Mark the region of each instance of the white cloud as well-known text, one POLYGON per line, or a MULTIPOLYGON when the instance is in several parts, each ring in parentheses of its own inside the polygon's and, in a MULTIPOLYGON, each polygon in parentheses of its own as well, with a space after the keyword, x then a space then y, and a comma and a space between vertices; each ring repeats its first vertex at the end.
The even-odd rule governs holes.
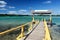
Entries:
POLYGON ((49 4, 53 2, 51 1, 47 1, 43 2, 45 4, 49 4))
POLYGON ((30 14, 28 10, 24 10, 22 9, 23 10, 18 10, 18 13, 22 15, 27 15, 31 14, 31 12, 30 14))
POLYGON ((0 8, 0 10, 8 10, 5 8, 0 8))
POLYGON ((18 13, 20 14, 24 14, 28 11, 26 10, 18 10, 18 13))
POLYGON ((5 7, 7 3, 4 1, 0 1, 0 7, 5 7))
POLYGON ((13 6, 9 6, 9 8, 16 8, 13 6))
POLYGON ((26 12, 28 10, 18 10, 21 12, 26 12))
POLYGON ((17 14, 17 11, 9 11, 8 14, 17 14))
POLYGON ((23 15, 28 14, 27 11, 28 10, 20 10, 16 11, 9 11, 8 14, 22 14, 23 15))

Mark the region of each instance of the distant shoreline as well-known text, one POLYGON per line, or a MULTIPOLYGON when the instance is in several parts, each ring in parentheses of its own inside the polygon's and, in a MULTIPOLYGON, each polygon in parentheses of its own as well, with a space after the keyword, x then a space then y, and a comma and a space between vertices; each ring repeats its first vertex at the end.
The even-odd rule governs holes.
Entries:
MULTIPOLYGON (((31 15, 23 15, 11 14, 0 14, 0 16, 33 16, 31 15)), ((44 14, 46 15, 37 15, 40 16, 50 16, 48 15, 44 14)), ((60 16, 60 15, 51 15, 54 16, 60 16)))

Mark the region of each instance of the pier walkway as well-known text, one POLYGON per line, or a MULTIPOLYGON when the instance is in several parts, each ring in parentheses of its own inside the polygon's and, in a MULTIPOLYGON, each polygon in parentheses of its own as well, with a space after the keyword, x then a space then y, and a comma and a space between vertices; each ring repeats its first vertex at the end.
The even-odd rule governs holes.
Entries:
POLYGON ((42 20, 40 23, 39 21, 39 23, 36 27, 26 39, 27 40, 42 40, 43 39, 45 35, 44 30, 45 32, 44 27, 44 25, 42 24, 44 24, 42 20))

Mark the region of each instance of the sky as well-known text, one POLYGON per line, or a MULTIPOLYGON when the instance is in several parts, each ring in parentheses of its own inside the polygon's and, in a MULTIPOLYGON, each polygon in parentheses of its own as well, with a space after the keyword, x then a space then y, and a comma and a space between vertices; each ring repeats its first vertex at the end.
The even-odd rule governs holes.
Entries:
POLYGON ((52 14, 60 14, 60 0, 0 0, 0 14, 23 14, 23 15, 27 14, 31 14, 31 10, 51 10, 52 12, 52 14))

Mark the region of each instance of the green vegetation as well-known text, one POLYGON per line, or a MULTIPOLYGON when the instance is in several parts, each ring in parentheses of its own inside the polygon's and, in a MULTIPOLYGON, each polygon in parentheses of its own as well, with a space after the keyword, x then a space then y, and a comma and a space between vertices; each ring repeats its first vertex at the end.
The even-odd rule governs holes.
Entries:
MULTIPOLYGON (((30 15, 26 15, 14 14, 0 14, 0 16, 32 16, 30 15)), ((45 16, 49 16, 51 14, 40 14, 37 16, 43 16, 41 15, 45 16)), ((54 16, 60 16, 60 15, 51 15, 54 16)))
POLYGON ((12 14, 0 14, 0 16, 30 16, 28 15, 24 15, 12 14))

